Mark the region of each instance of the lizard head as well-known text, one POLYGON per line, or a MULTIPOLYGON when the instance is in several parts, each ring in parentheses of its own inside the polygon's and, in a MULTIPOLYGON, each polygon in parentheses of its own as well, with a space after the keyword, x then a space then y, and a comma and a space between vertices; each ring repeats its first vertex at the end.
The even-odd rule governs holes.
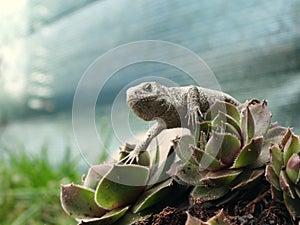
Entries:
POLYGON ((127 102, 129 106, 135 114, 144 120, 149 121, 153 119, 161 116, 168 110, 170 106, 169 99, 166 87, 156 82, 145 82, 133 87, 132 87, 127 90, 127 102))

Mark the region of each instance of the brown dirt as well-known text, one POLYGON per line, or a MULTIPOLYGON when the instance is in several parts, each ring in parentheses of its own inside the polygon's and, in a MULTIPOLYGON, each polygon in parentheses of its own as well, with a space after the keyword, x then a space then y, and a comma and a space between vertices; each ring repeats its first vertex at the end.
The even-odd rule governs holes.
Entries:
POLYGON ((178 225, 186 224, 185 223, 187 217, 185 212, 181 210, 171 207, 165 207, 159 214, 155 214, 153 217, 151 225, 163 225, 167 224, 178 225))
POLYGON ((225 216, 229 220, 231 225, 294 225, 299 224, 292 221, 286 209, 283 204, 273 201, 269 190, 262 190, 262 192, 258 194, 253 198, 244 198, 250 196, 246 193, 240 198, 228 204, 225 204, 219 207, 214 207, 206 208, 201 204, 196 204, 189 208, 180 209, 168 206, 163 209, 160 213, 154 215, 145 223, 139 223, 142 225, 184 225, 187 217, 186 212, 187 210, 193 216, 205 221, 218 213, 220 209, 223 209, 225 216))

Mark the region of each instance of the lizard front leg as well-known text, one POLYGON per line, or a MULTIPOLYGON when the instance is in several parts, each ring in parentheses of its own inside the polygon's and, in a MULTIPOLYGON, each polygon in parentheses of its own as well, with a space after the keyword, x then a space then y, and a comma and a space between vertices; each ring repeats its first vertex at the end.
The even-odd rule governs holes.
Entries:
POLYGON ((148 147, 151 141, 163 130, 167 128, 165 123, 162 119, 158 118, 157 117, 157 122, 153 125, 151 127, 147 132, 145 137, 143 141, 136 145, 136 146, 133 151, 129 152, 129 154, 124 158, 123 158, 121 162, 123 162, 126 164, 132 164, 136 159, 136 162, 139 162, 139 158, 140 154, 147 150, 148 147))
POLYGON ((199 92, 198 88, 194 86, 189 89, 187 95, 187 115, 186 113, 187 124, 188 128, 193 132, 195 131, 197 126, 197 122, 202 121, 203 119, 203 115, 201 111, 201 102, 200 102, 202 99, 199 92))

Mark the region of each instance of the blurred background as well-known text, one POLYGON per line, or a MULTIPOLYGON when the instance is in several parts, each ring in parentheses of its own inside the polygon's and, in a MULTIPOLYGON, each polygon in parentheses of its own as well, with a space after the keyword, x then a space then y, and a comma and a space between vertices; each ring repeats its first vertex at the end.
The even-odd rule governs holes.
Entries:
MULTIPOLYGON (((299 109, 300 95, 300 1, 293 0, 285 1, 276 0, 271 3, 264 1, 228 1, 217 0, 201 2, 166 1, 90 0, 66 1, 40 0, 13 0, 9 1, 1 1, 0 12, 0 108, 1 142, 16 148, 22 146, 28 151, 39 152, 41 146, 46 145, 49 149, 49 154, 58 158, 65 148, 71 146, 73 154, 77 154, 72 131, 71 116, 72 103, 75 90, 82 75, 89 65, 100 56, 113 48, 125 43, 142 40, 161 40, 173 42, 194 51, 209 65, 216 77, 223 91, 227 92, 241 101, 252 98, 267 99, 275 121, 281 124, 294 127, 295 131, 300 131, 299 109)), ((101 136, 112 132, 109 122, 110 107, 116 95, 124 85, 133 80, 145 76, 165 76, 182 85, 189 85, 190 81, 185 74, 172 68, 153 63, 146 63, 139 65, 133 65, 115 74, 107 83, 98 102, 97 124, 101 136)), ((116 140, 110 140, 113 149, 120 145, 116 140)), ((143 131, 142 123, 135 129, 143 131)))
MULTIPOLYGON (((62 160, 68 148, 73 158, 80 161, 80 154, 75 142, 72 129, 72 104, 75 91, 81 77, 88 66, 104 53, 122 44, 142 40, 160 40, 169 41, 183 46, 197 53, 209 66, 217 78, 222 90, 229 93, 240 101, 253 98, 266 99, 273 116, 273 121, 278 121, 281 125, 294 127, 295 132, 300 132, 300 0, 246 1, 225 1, 221 0, 201 1, 192 0, 188 1, 173 0, 168 1, 148 0, 79 0, 75 1, 43 0, 0 0, 0 149, 8 149, 18 155, 21 149, 30 154, 40 154, 43 148, 47 148, 47 154, 52 164, 62 160)), ((99 134, 104 137, 106 146, 114 151, 122 144, 114 136, 110 121, 111 104, 116 96, 124 86, 135 79, 147 76, 163 76, 182 85, 189 85, 190 81, 184 73, 168 66, 150 62, 137 65, 133 65, 118 72, 106 83, 97 105, 96 121, 99 134)), ((148 125, 132 115, 131 120, 137 134, 146 131, 148 125)), ((94 151, 103 158, 100 148, 94 151)), ((119 116, 126 116, 127 108, 119 116)), ((81 169, 85 170, 88 166, 83 163, 81 169)))
MULTIPOLYGON (((285 1, 226 1, 218 0, 186 3, 182 1, 132 1, 124 0, 96 1, 80 0, 76 1, 36 0, 13 0, 9 1, 1 1, 0 12, 0 106, 1 142, 16 149, 23 145, 27 151, 38 152, 43 145, 47 146, 50 156, 53 152, 57 160, 66 147, 71 147, 73 153, 78 155, 72 131, 71 115, 72 103, 76 87, 84 72, 91 63, 104 53, 122 44, 142 40, 161 40, 173 42, 194 51, 206 62, 216 76, 222 90, 229 93, 241 101, 252 98, 267 99, 275 121, 286 126, 292 126, 296 131, 300 131, 299 109, 300 95, 300 16, 300 1, 295 0, 285 1)), ((129 82, 140 77, 152 75, 164 76, 182 85, 191 84, 186 75, 172 68, 153 63, 145 63, 141 65, 135 65, 118 72, 107 82, 98 102, 97 124, 100 135, 112 138, 112 130, 109 119, 112 101, 121 88, 129 82)), ((106 140, 113 150, 121 144, 114 140, 106 140)), ((144 130, 141 126, 137 125, 137 130, 144 130)))

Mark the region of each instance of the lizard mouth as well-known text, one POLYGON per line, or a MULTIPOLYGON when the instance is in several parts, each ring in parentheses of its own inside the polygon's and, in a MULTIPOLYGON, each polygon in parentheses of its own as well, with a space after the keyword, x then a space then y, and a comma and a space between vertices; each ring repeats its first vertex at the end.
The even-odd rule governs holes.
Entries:
POLYGON ((153 96, 151 97, 145 97, 141 96, 139 97, 131 98, 127 100, 127 102, 131 109, 132 108, 136 105, 136 106, 141 104, 143 104, 141 105, 146 104, 146 102, 151 102, 157 99, 158 98, 153 96))
POLYGON ((133 98, 127 99, 127 102, 132 111, 139 117, 146 121, 149 121, 154 119, 155 118, 159 118, 161 117, 170 109, 171 105, 167 103, 164 99, 159 98, 159 96, 151 96, 143 97, 139 96, 133 98))

